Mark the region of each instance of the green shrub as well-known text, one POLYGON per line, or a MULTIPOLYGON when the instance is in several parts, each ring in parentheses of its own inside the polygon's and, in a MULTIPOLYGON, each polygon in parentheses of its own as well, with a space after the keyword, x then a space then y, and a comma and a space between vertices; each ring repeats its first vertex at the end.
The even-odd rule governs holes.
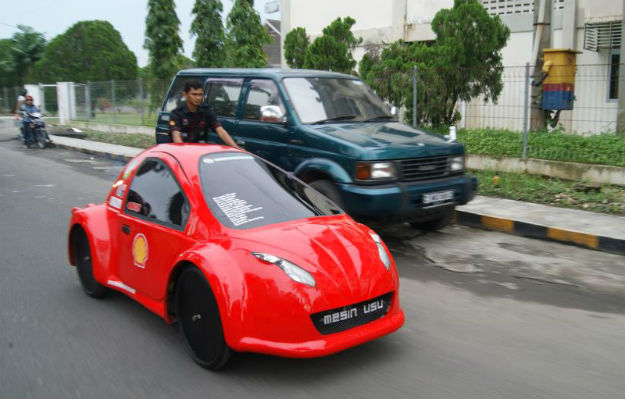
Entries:
MULTIPOLYGON (((559 132, 529 132, 528 137, 527 157, 539 159, 619 166, 625 166, 625 139, 613 133, 606 133, 588 136, 584 136, 559 132)), ((523 148, 523 133, 497 129, 477 129, 473 130, 459 129, 457 140, 465 145, 465 149, 468 154, 476 154, 498 156, 521 157, 523 148)))

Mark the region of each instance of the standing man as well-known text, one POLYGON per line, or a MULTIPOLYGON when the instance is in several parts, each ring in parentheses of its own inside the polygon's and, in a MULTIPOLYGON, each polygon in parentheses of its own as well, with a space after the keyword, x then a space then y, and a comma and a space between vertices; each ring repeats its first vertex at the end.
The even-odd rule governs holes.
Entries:
POLYGON ((212 128, 226 145, 236 148, 239 148, 229 134, 220 124, 215 113, 209 108, 199 107, 203 97, 202 83, 198 80, 191 80, 185 83, 184 92, 185 101, 171 112, 170 121, 170 133, 173 143, 189 142, 194 143, 207 139, 207 129, 212 128))

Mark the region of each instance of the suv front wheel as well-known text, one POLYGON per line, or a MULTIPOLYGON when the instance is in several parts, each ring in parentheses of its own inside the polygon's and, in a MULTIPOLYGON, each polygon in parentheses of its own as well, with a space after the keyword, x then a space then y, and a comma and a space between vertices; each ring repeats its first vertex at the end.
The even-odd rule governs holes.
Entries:
POLYGON ((315 180, 309 183, 309 185, 331 200, 338 206, 343 210, 343 203, 338 189, 335 184, 331 181, 326 179, 322 179, 318 180, 315 180))

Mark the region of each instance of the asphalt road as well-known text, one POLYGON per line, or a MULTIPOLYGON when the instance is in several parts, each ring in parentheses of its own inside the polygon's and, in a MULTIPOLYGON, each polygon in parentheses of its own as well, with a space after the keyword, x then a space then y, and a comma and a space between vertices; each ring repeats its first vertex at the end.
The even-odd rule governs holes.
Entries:
POLYGON ((130 398, 213 397, 244 398, 275 397, 328 397, 555 398, 623 398, 625 391, 625 257, 462 227, 447 227, 443 232, 423 235, 406 227, 386 229, 380 233, 392 249, 401 275, 401 300, 407 319, 405 327, 392 335, 327 358, 296 360, 249 354, 236 354, 223 372, 213 373, 196 366, 187 354, 176 329, 120 293, 99 301, 83 295, 74 269, 67 264, 66 231, 71 207, 101 201, 122 165, 65 150, 25 150, 4 133, 0 140, 0 398, 130 398))

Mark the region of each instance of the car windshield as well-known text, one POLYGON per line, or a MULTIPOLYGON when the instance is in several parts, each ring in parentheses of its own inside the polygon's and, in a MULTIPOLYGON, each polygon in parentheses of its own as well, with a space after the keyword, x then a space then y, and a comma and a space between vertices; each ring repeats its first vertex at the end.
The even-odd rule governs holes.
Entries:
POLYGON ((355 121, 359 122, 376 120, 378 121, 394 119, 385 103, 360 80, 347 78, 331 78, 311 77, 309 78, 285 78, 283 82, 293 105, 302 123, 310 124, 355 121))
POLYGON ((223 225, 233 228, 250 228, 293 220, 319 216, 326 216, 344 213, 334 203, 307 185, 278 168, 252 155, 242 153, 226 152, 220 153, 208 154, 201 158, 199 167, 201 183, 204 197, 213 214, 223 225))

